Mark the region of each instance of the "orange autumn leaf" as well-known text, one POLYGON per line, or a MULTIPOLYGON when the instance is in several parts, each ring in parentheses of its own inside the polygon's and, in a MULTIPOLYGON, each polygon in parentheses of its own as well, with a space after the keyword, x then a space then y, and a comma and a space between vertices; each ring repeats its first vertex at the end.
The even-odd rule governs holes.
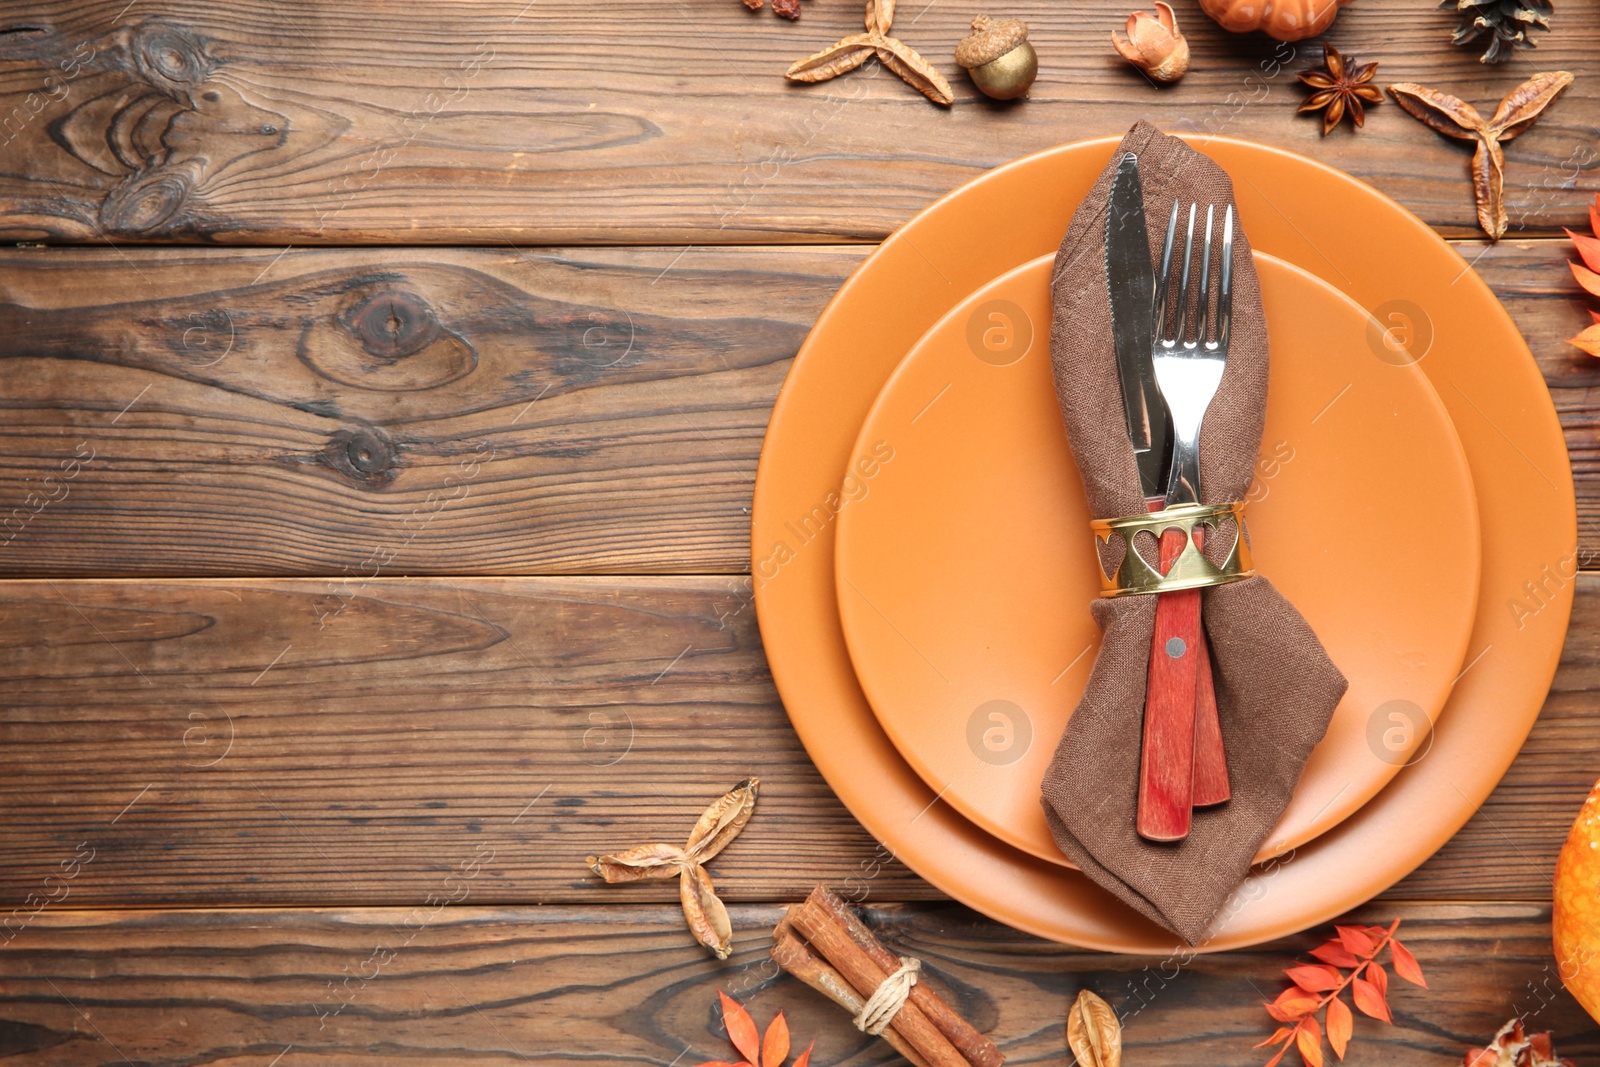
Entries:
POLYGON ((760 1041, 759 1032, 752 1018, 746 1010, 724 992, 719 991, 722 1005, 723 1022, 730 1040, 750 1064, 758 1064, 760 1060, 760 1041))
POLYGON ((1356 1008, 1371 1017, 1387 1022, 1392 1022, 1392 1017, 1383 995, 1370 982, 1358 977, 1352 980, 1351 986, 1356 1008))
POLYGON ((1303 965, 1287 969, 1285 973, 1295 985, 1311 993, 1325 992, 1336 988, 1342 984, 1342 976, 1338 970, 1331 966, 1319 964, 1320 965, 1303 965))
MULTIPOLYGON (((1423 988, 1428 987, 1419 964, 1410 951, 1397 941, 1392 941, 1390 946, 1394 968, 1397 975, 1405 980, 1423 988)), ((1600 331, 1596 331, 1596 342, 1600 345, 1600 331)))
POLYGON ((1337 926, 1335 928, 1341 943, 1346 950, 1359 957, 1370 957, 1376 950, 1376 944, 1364 928, 1337 926))
POLYGON ((1258 1048, 1279 1043, 1293 1034, 1292 1028, 1286 1027, 1279 1027, 1271 1036, 1251 1047, 1258 1048))
POLYGON ((769 1025, 763 1040, 761 1052, 761 1067, 780 1067, 788 1054, 790 1046, 790 1034, 783 1014, 781 1010, 769 1025))
POLYGON ((1575 277, 1581 286, 1591 294, 1600 297, 1600 275, 1578 263, 1569 261, 1569 265, 1575 277))
POLYGON ((1331 940, 1312 950, 1311 954, 1323 962, 1338 967, 1353 968, 1359 965, 1358 959, 1351 953, 1337 940, 1331 940))
POLYGON ((1375 960, 1367 964, 1365 974, 1366 980, 1372 983, 1382 997, 1386 998, 1388 990, 1388 979, 1386 971, 1375 960))
POLYGON ((1590 326, 1571 339, 1566 342, 1575 346, 1592 356, 1600 357, 1600 320, 1596 324, 1590 326))
POLYGON ((1573 242, 1584 262, 1591 271, 1600 271, 1600 239, 1575 232, 1569 229, 1564 229, 1568 236, 1573 242))
POLYGON ((1353 1015, 1349 1007, 1336 997, 1329 1001, 1326 1016, 1328 1041, 1338 1059, 1343 1060, 1346 1048, 1353 1034, 1353 1015))
MULTIPOLYGON (((780 1011, 769 1025, 763 1038, 750 1013, 724 992, 719 991, 724 1027, 730 1040, 746 1059, 738 1063, 729 1063, 725 1061, 706 1061, 696 1067, 781 1067, 791 1048, 791 1036, 784 1014, 780 1011)), ((808 1047, 789 1067, 808 1067, 812 1046, 808 1047)))
POLYGON ((1302 1023, 1296 1035, 1296 1045, 1306 1067, 1323 1067, 1323 1056, 1321 1048, 1321 1033, 1315 1019, 1309 1016, 1302 1023))

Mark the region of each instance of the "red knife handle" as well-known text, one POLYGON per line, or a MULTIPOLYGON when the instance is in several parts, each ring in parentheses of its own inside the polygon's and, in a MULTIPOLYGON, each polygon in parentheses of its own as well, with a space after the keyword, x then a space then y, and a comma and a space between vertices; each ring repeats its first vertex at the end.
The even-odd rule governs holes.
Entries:
MULTIPOLYGON (((1226 756, 1215 697, 1213 671, 1208 641, 1202 619, 1195 640, 1197 679, 1196 687, 1193 788, 1192 806, 1201 807, 1223 803, 1232 798, 1226 756)), ((1193 536, 1197 549, 1204 546, 1203 529, 1195 528, 1193 536)))
MULTIPOLYGON (((1159 593, 1147 678, 1136 829, 1140 836, 1153 841, 1175 841, 1186 836, 1190 827, 1196 745, 1197 638, 1201 630, 1199 590, 1159 593)), ((1181 530, 1166 530, 1160 539, 1159 568, 1164 574, 1183 550, 1186 538, 1181 530)))

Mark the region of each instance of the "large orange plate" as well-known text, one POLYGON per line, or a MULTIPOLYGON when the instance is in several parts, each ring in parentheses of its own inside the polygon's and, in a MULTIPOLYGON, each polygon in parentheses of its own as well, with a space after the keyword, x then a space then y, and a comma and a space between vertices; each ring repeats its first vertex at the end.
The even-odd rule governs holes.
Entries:
MULTIPOLYGON (((1100 586, 1087 508, 1055 395, 1048 342, 1051 256, 1009 272, 966 297, 923 337, 891 376, 859 431, 856 454, 892 447, 865 497, 839 510, 835 570, 841 620, 856 673, 879 721, 910 766, 948 803, 989 833, 1033 855, 1067 866, 1042 815, 1039 785, 1070 712, 1080 698, 1101 637, 1088 612, 1100 586)), ((1367 313, 1333 287, 1295 266, 1256 254, 1272 352, 1267 417, 1248 519, 1255 564, 1301 610, 1351 684, 1259 859, 1299 847, 1360 807, 1390 780, 1427 735, 1462 664, 1472 626, 1480 570, 1478 522, 1468 466, 1450 418, 1419 368, 1367 343, 1367 313), (1373 536, 1404 515, 1405 536, 1373 536)))
MULTIPOLYGON (((1423 755, 1362 809, 1302 848, 1254 871, 1222 910, 1203 951, 1257 944, 1325 921, 1388 887, 1426 859, 1466 821, 1503 775, 1537 717, 1555 670, 1570 613, 1578 538, 1571 473, 1553 404, 1531 355, 1504 309, 1460 256, 1415 216, 1364 183, 1303 157, 1246 141, 1188 137, 1232 174, 1254 247, 1317 274, 1375 314, 1374 328, 1402 331, 1456 425, 1478 494, 1483 565, 1478 609, 1463 671, 1423 755), (1524 582, 1543 582, 1540 599, 1528 601, 1524 582)), ((911 347, 954 303, 1000 274, 1055 249, 1075 207, 1108 161, 1118 137, 1043 151, 987 173, 937 202, 886 240, 841 288, 802 347, 773 411, 757 477, 752 518, 753 585, 761 631, 774 678, 798 734, 824 777, 863 825, 902 861, 949 895, 1009 925, 1055 940, 1103 950, 1156 954, 1184 950, 1172 934, 1142 919, 1079 874, 1011 848, 943 804, 898 754, 878 724, 852 672, 834 597, 833 525, 792 534, 790 527, 838 493, 858 429, 890 373, 911 347)), ((1384 535, 1405 536, 1403 516, 1384 535)))

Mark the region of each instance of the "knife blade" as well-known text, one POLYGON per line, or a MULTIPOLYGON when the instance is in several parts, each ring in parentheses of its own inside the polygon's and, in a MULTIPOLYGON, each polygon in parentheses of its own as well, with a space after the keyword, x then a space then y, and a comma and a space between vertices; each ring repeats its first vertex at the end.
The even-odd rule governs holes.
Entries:
POLYGON ((1167 410, 1156 383, 1152 361, 1155 276, 1145 217, 1145 210, 1137 154, 1125 153, 1113 177, 1107 209, 1105 254, 1113 340, 1124 404, 1127 431, 1136 456, 1142 489, 1147 498, 1164 496, 1171 453, 1171 433, 1167 410))

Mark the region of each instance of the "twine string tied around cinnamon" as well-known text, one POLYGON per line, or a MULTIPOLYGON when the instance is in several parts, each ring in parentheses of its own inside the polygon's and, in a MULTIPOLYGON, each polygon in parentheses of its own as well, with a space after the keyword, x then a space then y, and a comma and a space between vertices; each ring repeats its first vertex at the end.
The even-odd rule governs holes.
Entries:
POLYGON ((899 957, 899 968, 887 976, 864 1004, 853 1020, 857 1029, 875 1036, 882 1034, 908 1000, 913 986, 917 983, 922 962, 914 957, 899 957))

